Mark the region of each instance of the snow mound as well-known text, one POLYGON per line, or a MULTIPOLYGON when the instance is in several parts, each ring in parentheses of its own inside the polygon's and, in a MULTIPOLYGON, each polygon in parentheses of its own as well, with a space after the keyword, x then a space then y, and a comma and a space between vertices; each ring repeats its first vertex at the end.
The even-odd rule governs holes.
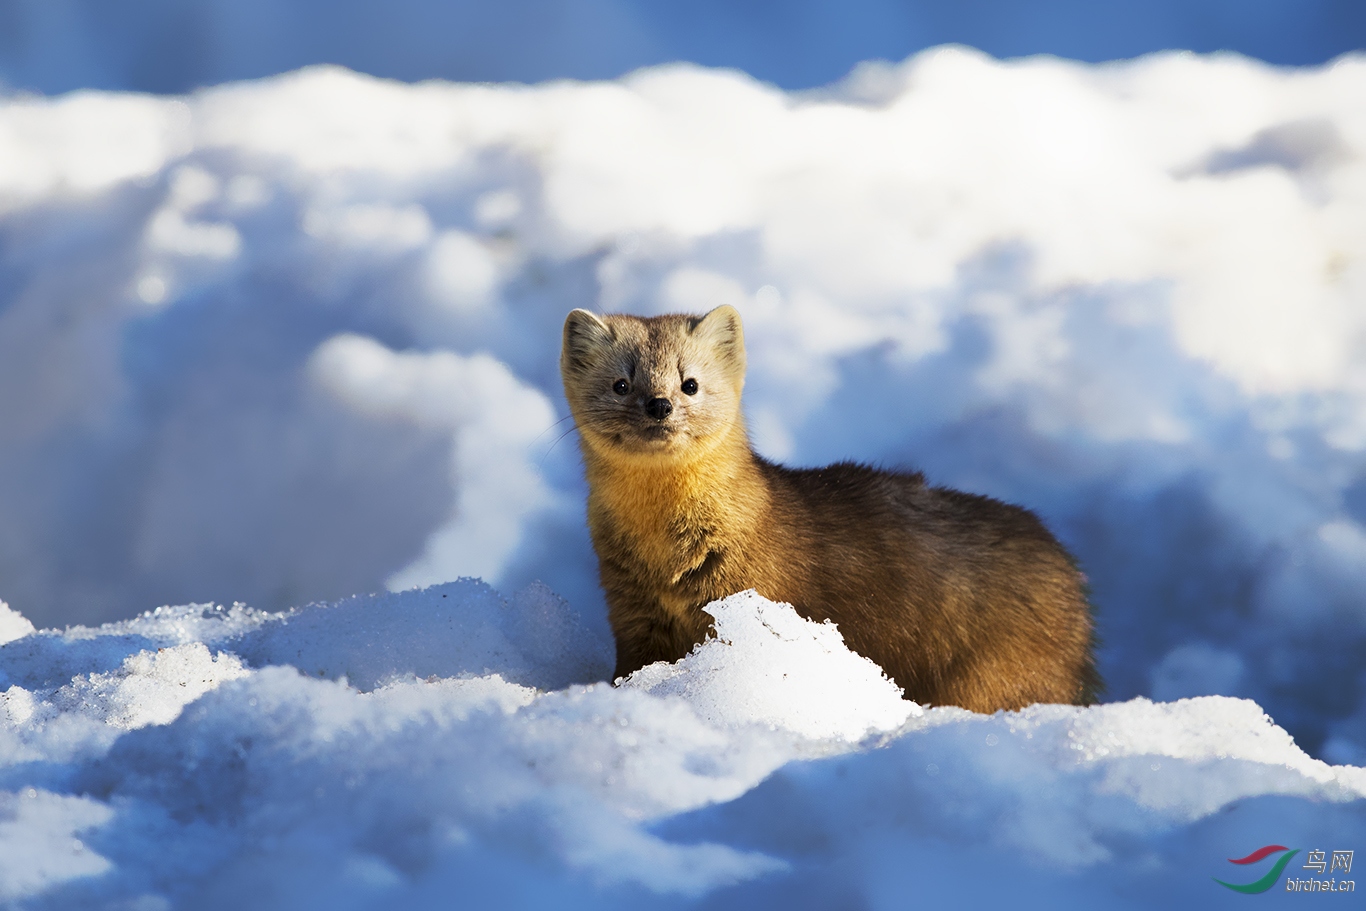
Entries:
POLYGON ((362 690, 370 690, 386 680, 400 676, 439 677, 501 673, 506 679, 541 689, 558 689, 572 684, 604 679, 610 671, 611 643, 594 638, 568 609, 567 603, 541 584, 527 587, 508 602, 481 581, 461 580, 424 589, 357 597, 331 605, 317 605, 289 612, 236 641, 237 651, 254 665, 289 664, 308 674, 331 679, 343 679, 362 690))
POLYGON ((54 694, 53 705, 60 712, 87 714, 116 727, 131 729, 173 721, 185 706, 226 681, 246 676, 247 670, 236 655, 220 653, 212 655, 203 643, 195 642, 151 651, 142 651, 126 659, 115 672, 94 673, 76 678, 54 694))
POLYGON ((834 623, 817 624, 800 617, 790 605, 771 602, 750 589, 704 607, 715 619, 715 636, 697 646, 691 654, 675 664, 660 662, 638 670, 621 684, 659 696, 679 696, 688 702, 705 720, 718 725, 763 724, 813 738, 830 738, 854 742, 872 733, 891 731, 922 710, 901 698, 901 691, 873 662, 848 650, 834 623))
POLYGON ((359 689, 370 690, 391 678, 472 675, 496 672, 510 680, 547 690, 606 678, 611 666, 612 645, 585 627, 562 599, 540 583, 527 586, 507 601, 481 581, 466 579, 424 589, 353 597, 333 604, 316 604, 281 612, 260 612, 243 606, 194 605, 159 608, 135 619, 92 628, 77 626, 63 632, 48 630, 0 645, 0 683, 17 683, 29 688, 52 688, 94 668, 97 674, 110 674, 142 653, 202 643, 228 650, 253 666, 290 665, 311 676, 345 680, 359 689))
POLYGON ((507 599, 469 580, 415 592, 361 597, 280 614, 203 606, 167 608, 104 627, 38 632, 0 647, 0 662, 30 683, 0 693, 0 901, 78 909, 233 907, 250 894, 253 907, 443 908, 452 899, 502 907, 678 907, 678 903, 807 907, 894 904, 911 889, 928 901, 970 898, 1046 908, 1075 895, 1108 907, 1209 907, 1226 861, 1267 842, 1347 848, 1366 837, 1366 769, 1329 765, 1309 757, 1252 701, 1209 696, 1163 704, 1142 699, 1088 708, 1042 705, 990 716, 907 704, 875 666, 846 650, 836 628, 803 620, 790 608, 747 591, 710 605, 718 633, 677 664, 646 667, 616 688, 603 682, 547 690, 515 681, 563 679, 601 655, 575 633, 559 600, 541 588, 507 599), (74 675, 63 682, 20 667, 43 654, 74 675))
POLYGON ((26 789, 17 793, 0 793, 0 902, 8 903, 44 892, 65 881, 94 876, 108 872, 112 866, 107 859, 86 847, 76 834, 107 822, 115 814, 107 805, 87 798, 57 795, 33 789, 26 789))
POLYGON ((4 601, 0 601, 0 645, 26 636, 35 631, 34 625, 26 617, 10 608, 4 601))
POLYGON ((1317 767, 1251 702, 1206 696, 1163 706, 1143 700, 1086 709, 1041 705, 1019 712, 977 717, 956 709, 933 709, 883 749, 787 765, 739 800, 675 817, 658 829, 671 840, 723 840, 802 865, 806 873, 773 895, 813 893, 808 906, 817 907, 839 897, 885 898, 915 888, 924 901, 968 906, 1056 907, 1063 900, 1108 907, 1211 907, 1222 899, 1211 875, 1239 880, 1225 858, 1242 856, 1264 843, 1349 846, 1366 837, 1366 769, 1317 767), (1226 742, 1232 732, 1242 744, 1226 742))

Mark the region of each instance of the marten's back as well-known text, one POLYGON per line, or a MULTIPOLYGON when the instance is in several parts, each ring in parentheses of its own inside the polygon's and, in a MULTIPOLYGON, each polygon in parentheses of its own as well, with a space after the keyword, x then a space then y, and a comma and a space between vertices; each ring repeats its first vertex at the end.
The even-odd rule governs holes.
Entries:
POLYGON ((785 577, 763 580, 776 599, 790 602, 811 619, 835 621, 850 648, 877 662, 916 702, 959 705, 981 711, 1019 707, 1035 702, 1090 703, 1100 685, 1091 657, 1092 629, 1081 576, 1068 554, 1031 512, 993 499, 926 485, 921 474, 890 472, 848 462, 817 469, 790 469, 759 460, 771 492, 772 534, 766 544, 783 552, 761 563, 787 566, 785 577))

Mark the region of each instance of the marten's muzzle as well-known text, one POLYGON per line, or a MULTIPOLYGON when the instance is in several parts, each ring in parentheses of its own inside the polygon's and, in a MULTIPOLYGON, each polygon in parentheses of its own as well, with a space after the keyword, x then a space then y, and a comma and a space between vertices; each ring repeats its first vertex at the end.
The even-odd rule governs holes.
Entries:
POLYGON ((643 407, 646 413, 651 417, 658 421, 663 421, 672 413, 673 407, 670 401, 666 398, 660 397, 656 397, 645 403, 643 407))

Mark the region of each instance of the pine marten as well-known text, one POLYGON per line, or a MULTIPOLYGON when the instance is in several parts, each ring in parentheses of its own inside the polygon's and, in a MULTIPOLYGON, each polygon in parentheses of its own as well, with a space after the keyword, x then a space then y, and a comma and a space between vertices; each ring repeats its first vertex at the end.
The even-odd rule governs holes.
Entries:
POLYGON ((1030 511, 985 497, 927 485, 922 474, 884 471, 849 462, 798 471, 771 463, 751 450, 740 406, 746 363, 740 314, 723 305, 702 316, 668 315, 651 318, 572 311, 564 324, 561 369, 567 399, 578 430, 589 484, 588 519, 617 648, 616 679, 654 662, 680 660, 709 635, 712 619, 701 608, 712 601, 750 588, 814 621, 834 621, 849 648, 875 662, 916 703, 959 706, 975 711, 1013 710, 1038 702, 1090 704, 1102 685, 1094 664, 1092 622, 1082 576, 1068 553, 1030 511))

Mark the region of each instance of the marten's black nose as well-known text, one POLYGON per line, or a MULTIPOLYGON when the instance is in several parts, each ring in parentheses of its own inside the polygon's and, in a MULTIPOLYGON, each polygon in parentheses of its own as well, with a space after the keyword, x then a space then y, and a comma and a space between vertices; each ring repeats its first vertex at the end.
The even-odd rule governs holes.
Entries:
POLYGON ((658 397, 647 402, 644 407, 646 412, 655 419, 662 421, 670 415, 673 409, 670 401, 666 398, 658 397))

